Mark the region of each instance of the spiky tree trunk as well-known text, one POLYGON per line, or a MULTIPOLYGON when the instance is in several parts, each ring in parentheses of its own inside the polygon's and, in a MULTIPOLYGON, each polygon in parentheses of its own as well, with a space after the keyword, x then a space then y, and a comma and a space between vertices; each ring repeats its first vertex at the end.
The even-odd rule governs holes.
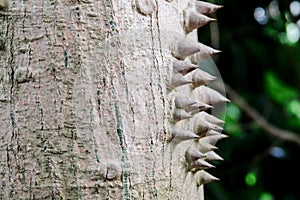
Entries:
POLYGON ((213 152, 215 143, 224 136, 220 134, 222 121, 205 112, 215 103, 228 101, 227 99, 205 85, 216 78, 198 68, 198 62, 217 51, 197 42, 195 29, 213 20, 205 16, 220 8, 211 4, 193 1, 137 0, 132 2, 108 0, 99 1, 91 0, 59 0, 43 1, 39 0, 13 1, 0 0, 0 71, 0 138, 1 157, 0 166, 0 199, 7 199, 203 199, 203 184, 217 179, 203 170, 212 167, 208 160, 222 159, 213 152))

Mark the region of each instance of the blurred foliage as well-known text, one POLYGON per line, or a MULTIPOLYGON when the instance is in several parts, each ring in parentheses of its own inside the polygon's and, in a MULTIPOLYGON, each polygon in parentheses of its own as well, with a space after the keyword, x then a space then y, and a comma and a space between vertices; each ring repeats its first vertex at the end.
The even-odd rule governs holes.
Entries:
MULTIPOLYGON (((227 0, 217 0, 209 2, 225 6, 214 15, 218 20, 218 33, 211 33, 211 25, 204 27, 198 31, 199 41, 212 46, 219 38, 219 46, 214 46, 223 52, 214 58, 224 81, 235 90, 256 110, 268 121, 279 128, 288 130, 300 135, 300 47, 299 43, 300 31, 300 16, 298 12, 300 5, 299 1, 283 0, 274 1, 268 0, 253 0, 249 1, 227 0)), ((205 200, 300 200, 299 182, 300 178, 300 146, 291 142, 282 141, 268 134, 243 112, 233 101, 227 105, 224 133, 229 135, 230 137, 218 143, 219 150, 216 152, 223 157, 225 161, 213 163, 218 167, 207 171, 221 180, 205 185, 205 200)))

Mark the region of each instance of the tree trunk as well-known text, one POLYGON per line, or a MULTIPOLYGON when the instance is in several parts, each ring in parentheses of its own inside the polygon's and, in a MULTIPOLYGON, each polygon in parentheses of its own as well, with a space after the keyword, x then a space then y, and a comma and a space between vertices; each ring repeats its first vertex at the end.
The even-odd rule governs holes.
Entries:
MULTIPOLYGON (((201 81, 195 84, 194 68, 184 71, 176 70, 173 62, 183 60, 188 61, 192 54, 201 51, 211 54, 217 52, 205 46, 192 48, 197 41, 196 30, 200 25, 193 27, 185 18, 189 16, 189 9, 196 10, 194 1, 137 0, 130 2, 126 1, 106 0, 100 1, 90 0, 8 1, 0 0, 0 66, 0 123, 1 151, 0 174, 1 180, 0 199, 173 199, 203 199, 203 184, 216 179, 202 170, 211 167, 205 160, 211 155, 218 159, 212 152, 215 148, 202 138, 204 133, 218 131, 218 128, 202 126, 200 131, 193 125, 213 102, 204 95, 205 87, 201 81), (178 96, 192 97, 205 103, 195 109, 180 106, 175 100, 178 96), (195 164, 201 157, 205 157, 199 165, 195 164)), ((228 100, 220 98, 223 102, 228 100)))

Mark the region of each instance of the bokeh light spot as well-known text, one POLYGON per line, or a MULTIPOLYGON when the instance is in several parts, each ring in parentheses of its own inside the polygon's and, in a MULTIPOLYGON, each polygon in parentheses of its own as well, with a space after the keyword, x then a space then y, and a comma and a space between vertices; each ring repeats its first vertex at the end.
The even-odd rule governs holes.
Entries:
POLYGON ((298 16, 300 13, 300 2, 298 1, 294 1, 292 2, 291 2, 289 6, 291 14, 294 16, 298 16))
POLYGON ((280 12, 278 4, 278 2, 274 0, 275 1, 271 1, 268 8, 269 14, 273 19, 278 19, 279 15, 280 17, 280 12))
POLYGON ((249 186, 252 186, 256 184, 257 180, 256 174, 254 172, 250 172, 246 175, 245 179, 245 183, 249 186))
POLYGON ((299 27, 294 23, 289 23, 286 27, 287 39, 290 41, 288 42, 294 43, 298 42, 300 35, 299 27))
POLYGON ((257 7, 254 11, 254 17, 257 22, 262 25, 266 24, 268 21, 268 17, 267 17, 265 9, 261 7, 257 7))
POLYGON ((300 119, 300 102, 296 100, 291 100, 293 101, 289 102, 288 107, 288 111, 293 114, 298 118, 300 119))
POLYGON ((285 150, 279 147, 272 147, 270 150, 270 155, 274 156, 272 157, 280 158, 284 158, 286 155, 285 150))
POLYGON ((268 192, 264 192, 262 193, 261 194, 259 200, 274 200, 273 196, 269 193, 268 192))
POLYGON ((236 121, 239 120, 240 116, 241 116, 241 112, 239 107, 236 105, 232 103, 231 103, 229 104, 228 104, 226 112, 227 112, 228 117, 229 117, 234 120, 236 121))

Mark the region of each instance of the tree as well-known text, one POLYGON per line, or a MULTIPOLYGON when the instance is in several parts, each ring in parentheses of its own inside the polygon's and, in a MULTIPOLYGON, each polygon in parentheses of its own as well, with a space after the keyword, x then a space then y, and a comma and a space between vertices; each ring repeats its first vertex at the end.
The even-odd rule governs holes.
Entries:
POLYGON ((197 64, 218 51, 196 41, 196 29, 214 20, 206 16, 221 7, 201 2, 189 1, 172 2, 151 0, 128 2, 106 0, 101 2, 88 0, 74 1, 12 1, 8 2, 1 0, 0 4, 1 12, 1 77, 1 104, 1 186, 0 195, 2 199, 173 199, 203 199, 203 184, 218 179, 203 170, 213 167, 208 161, 221 159, 214 151, 217 140, 227 137, 219 133, 224 122, 209 114, 209 110, 212 106, 228 101, 222 94, 205 85, 216 78, 199 68, 197 64))

